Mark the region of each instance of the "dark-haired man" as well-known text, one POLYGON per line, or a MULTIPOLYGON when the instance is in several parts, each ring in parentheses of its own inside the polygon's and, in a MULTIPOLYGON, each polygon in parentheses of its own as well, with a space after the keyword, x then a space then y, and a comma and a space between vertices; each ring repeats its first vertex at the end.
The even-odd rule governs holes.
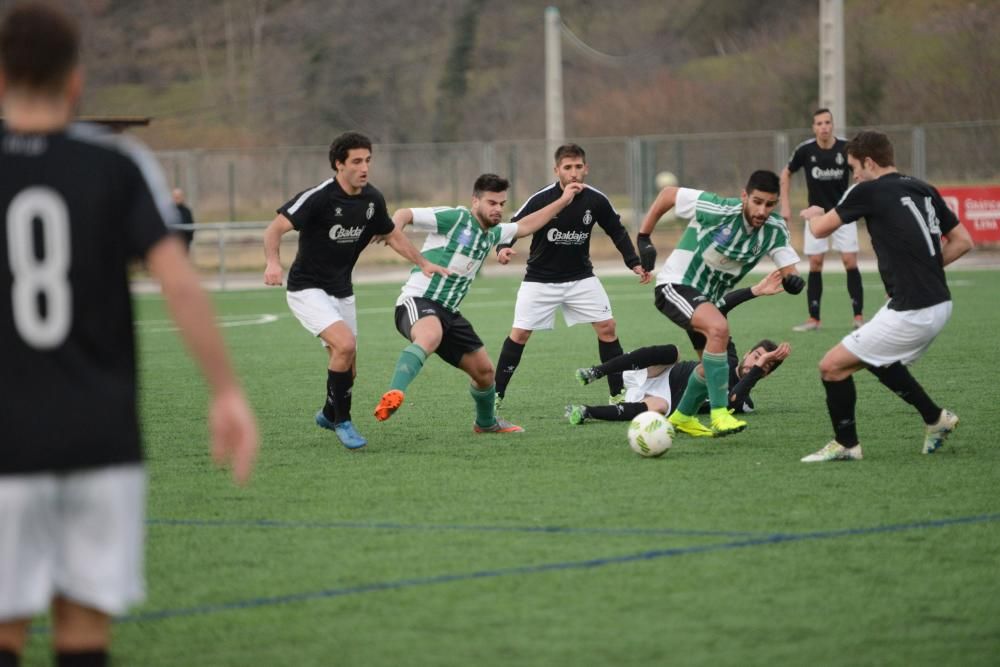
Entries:
POLYGON ((0 666, 19 665, 31 618, 51 608, 52 639, 57 665, 107 665, 112 615, 121 614, 144 596, 143 555, 146 479, 140 442, 132 307, 127 277, 133 260, 141 259, 160 284, 164 297, 211 390, 210 429, 216 461, 232 463, 237 482, 248 479, 258 446, 256 422, 233 372, 208 299, 180 241, 167 228, 177 220, 164 177, 151 154, 143 146, 89 126, 70 124, 82 92, 78 28, 63 12, 44 5, 21 3, 8 10, 0 23, 0 90, 3 120, 0 137, 0 401, 0 666))
POLYGON ((728 322, 718 306, 719 301, 767 254, 781 273, 784 290, 797 295, 805 285, 795 266, 800 259, 790 245, 787 225, 773 210, 778 205, 780 184, 776 173, 761 170, 752 173, 740 198, 725 198, 712 193, 687 188, 665 187, 659 194, 642 222, 637 242, 644 269, 651 271, 655 268, 656 250, 649 237, 660 218, 671 209, 689 224, 656 278, 655 303, 657 309, 677 325, 704 338, 704 346, 695 345, 701 352, 702 369, 690 375, 688 387, 669 419, 677 429, 695 436, 708 435, 722 436, 743 431, 747 423, 734 417, 728 411, 728 365, 726 352, 730 337, 728 322), (706 428, 694 415, 707 395, 710 405, 710 428, 706 428))
POLYGON ((393 217, 397 234, 408 224, 428 234, 421 251, 424 259, 447 267, 453 273, 446 277, 438 275, 428 276, 413 270, 396 303, 395 320, 397 330, 411 342, 400 355, 388 390, 383 395, 374 413, 377 420, 384 421, 402 406, 408 386, 420 371, 429 355, 435 353, 449 364, 464 371, 471 379, 470 393, 474 401, 476 415, 473 426, 474 433, 498 433, 521 432, 523 428, 496 416, 495 370, 482 341, 458 309, 488 254, 495 245, 532 234, 567 207, 586 187, 578 182, 569 183, 555 201, 516 222, 501 223, 509 181, 494 174, 482 174, 474 182, 471 207, 407 208, 397 210, 393 217))
MULTIPOLYGON (((605 362, 623 353, 612 314, 610 301, 602 284, 594 274, 589 252, 593 230, 599 226, 611 237, 628 268, 640 277, 640 283, 646 284, 651 276, 641 268, 639 258, 618 213, 605 195, 590 185, 543 227, 533 234, 525 277, 518 291, 512 329, 503 343, 497 365, 497 393, 498 407, 505 396, 507 387, 520 362, 525 347, 533 331, 554 328, 556 310, 561 310, 567 326, 585 322, 592 324, 598 339, 599 358, 605 362)), ((577 144, 564 144, 555 151, 555 182, 531 196, 510 219, 515 222, 543 208, 560 197, 565 187, 571 183, 584 183, 588 171, 585 150, 577 144)), ((611 373, 607 377, 612 404, 622 399, 623 385, 620 373, 611 373)), ((515 253, 512 243, 497 245, 498 262, 505 265, 515 253)))
MULTIPOLYGON (((846 139, 835 136, 832 112, 827 108, 814 111, 812 127, 815 137, 798 145, 780 176, 781 184, 781 216, 789 223, 791 212, 789 193, 792 174, 803 168, 807 188, 809 205, 816 205, 828 210, 835 206, 849 186, 851 178, 845 149, 846 139)), ((817 239, 811 234, 807 224, 804 233, 803 249, 809 260, 809 271, 806 290, 809 317, 805 323, 792 328, 799 332, 812 331, 820 329, 820 305, 823 285, 822 274, 825 254, 830 248, 831 241, 834 250, 839 252, 846 272, 848 291, 854 315, 854 329, 863 325, 863 290, 861 274, 858 268, 858 238, 857 225, 852 221, 837 229, 829 238, 817 239)))
MULTIPOLYGON (((571 424, 578 425, 590 420, 629 421, 643 412, 655 411, 667 416, 671 414, 687 388, 691 373, 696 373, 699 362, 695 360, 678 362, 678 348, 672 344, 640 348, 593 367, 578 369, 575 375, 580 383, 588 384, 613 372, 622 373, 625 387, 624 402, 614 405, 567 405, 565 415, 571 424)), ((734 413, 745 413, 755 411, 750 392, 760 380, 770 375, 790 354, 789 343, 777 344, 769 339, 763 339, 753 346, 747 354, 740 358, 733 347, 729 359, 731 375, 727 407, 734 413)))
MULTIPOLYGON (((573 425, 590 419, 629 421, 642 412, 653 410, 669 416, 681 400, 692 374, 700 364, 696 361, 677 362, 678 354, 675 345, 659 345, 641 348, 596 366, 577 369, 576 378, 580 384, 586 385, 612 372, 622 373, 625 386, 625 401, 616 405, 568 405, 565 414, 573 425)), ((731 338, 727 347, 729 378, 728 408, 731 412, 742 414, 754 411, 754 404, 749 395, 757 382, 770 374, 791 354, 788 342, 777 344, 768 339, 761 340, 741 359, 731 338)), ((783 291, 781 273, 775 270, 750 287, 737 289, 727 294, 717 305, 724 315, 737 306, 757 297, 777 294, 783 291)), ((705 337, 689 332, 696 347, 705 337)), ((704 401, 697 412, 708 412, 711 408, 704 401)), ((710 429, 692 435, 714 436, 710 429)))
POLYGON ((863 131, 847 143, 848 160, 856 184, 832 210, 824 212, 820 207, 810 207, 801 213, 816 238, 825 238, 847 221, 865 217, 889 301, 865 324, 846 336, 822 358, 819 367, 835 437, 818 451, 802 458, 803 463, 862 459, 855 418, 856 393, 852 374, 867 367, 881 383, 919 412, 925 424, 922 452, 927 455, 938 450, 960 421, 954 413, 937 405, 905 367, 919 359, 951 317, 952 303, 943 268, 973 248, 971 237, 934 187, 922 181, 899 173, 894 163, 894 149, 887 135, 876 131, 863 131), (942 235, 949 241, 942 245, 942 235))
POLYGON ((345 448, 357 449, 368 443, 351 422, 352 390, 355 376, 357 320, 351 273, 362 251, 375 236, 384 236, 387 244, 427 275, 448 275, 447 270, 426 261, 408 239, 394 227, 381 193, 367 181, 373 146, 367 136, 354 132, 347 132, 335 138, 330 147, 329 159, 336 176, 298 194, 280 208, 264 235, 266 266, 264 276, 265 285, 282 285, 282 268, 279 255, 281 237, 295 228, 299 233, 298 251, 289 271, 286 299, 291 310, 306 330, 321 340, 328 353, 325 404, 315 416, 316 425, 334 431, 345 448))

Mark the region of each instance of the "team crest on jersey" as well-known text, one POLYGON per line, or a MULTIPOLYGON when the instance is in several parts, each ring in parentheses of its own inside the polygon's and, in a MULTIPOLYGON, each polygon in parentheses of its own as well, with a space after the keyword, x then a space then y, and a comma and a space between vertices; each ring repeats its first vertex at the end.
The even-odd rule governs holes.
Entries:
POLYGON ((371 220, 374 214, 375 208, 374 202, 370 202, 366 211, 366 219, 371 220))
POLYGON ((469 227, 464 227, 460 233, 457 240, 460 246, 467 246, 471 245, 472 237, 472 231, 469 227))
POLYGON ((585 213, 582 219, 584 226, 589 226, 593 221, 593 217, 591 212, 588 208, 585 213))
POLYGON ((811 155, 813 156, 810 156, 810 161, 814 163, 818 160, 817 159, 815 155, 811 155))
POLYGON ((719 245, 723 246, 731 239, 733 234, 733 230, 729 227, 725 227, 718 230, 713 237, 713 241, 719 245))
POLYGON ((335 210, 335 217, 343 217, 342 207, 336 207, 335 210))
POLYGON ((838 152, 835 160, 837 165, 842 165, 844 161, 843 155, 842 154, 838 152))

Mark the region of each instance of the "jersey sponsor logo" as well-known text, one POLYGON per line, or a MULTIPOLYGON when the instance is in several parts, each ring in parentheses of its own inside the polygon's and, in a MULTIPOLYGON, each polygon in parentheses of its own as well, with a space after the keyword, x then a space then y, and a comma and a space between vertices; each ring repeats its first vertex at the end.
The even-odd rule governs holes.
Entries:
POLYGON ((329 233, 329 238, 339 243, 351 243, 357 241, 363 233, 364 227, 346 227, 338 224, 332 226, 329 233))
POLYGON ((366 211, 366 219, 371 220, 374 214, 375 210, 375 206, 374 202, 370 202, 366 211))
POLYGON ((593 217, 591 212, 588 208, 585 213, 582 219, 584 226, 589 226, 593 221, 593 217))
POLYGON ((585 232, 571 231, 563 232, 557 229, 553 228, 548 231, 546 237, 549 242, 562 245, 580 245, 586 242, 589 237, 589 233, 585 232))
POLYGON ((844 168, 833 168, 825 169, 818 167, 813 167, 811 174, 814 179, 819 180, 839 180, 843 178, 844 174, 844 168))

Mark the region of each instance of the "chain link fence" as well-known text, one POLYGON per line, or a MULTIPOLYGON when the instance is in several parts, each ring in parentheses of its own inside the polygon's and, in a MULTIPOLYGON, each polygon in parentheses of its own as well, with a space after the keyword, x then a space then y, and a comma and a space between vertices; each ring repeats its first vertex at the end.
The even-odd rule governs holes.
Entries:
MULTIPOLYGON (((184 189, 197 221, 196 232, 191 255, 201 270, 219 272, 223 284, 227 272, 263 271, 262 231, 284 201, 332 176, 326 147, 309 146, 254 149, 161 151, 157 154, 171 183, 184 189)), ((655 178, 662 172, 673 173, 679 184, 736 196, 754 169, 782 170, 796 144, 813 136, 808 128, 768 131, 577 139, 586 150, 590 172, 586 182, 607 194, 633 232, 658 191, 655 178)), ((496 172, 510 179, 509 212, 554 179, 552 158, 543 139, 429 144, 376 144, 369 180, 385 194, 390 211, 403 206, 469 205, 473 180, 482 172, 496 172)), ((879 127, 893 139, 898 169, 940 186, 1000 184, 1000 124, 1000 120, 879 127)), ((801 176, 794 176, 791 198, 793 211, 805 206, 806 188, 801 176)), ((365 263, 392 263, 395 256, 383 248, 371 248, 361 257, 365 263)), ((593 254, 596 259, 616 257, 613 246, 599 235, 594 238, 593 254)), ((680 230, 680 225, 660 224, 658 245, 669 247, 680 230)), ((295 234, 291 232, 282 247, 282 257, 287 264, 294 255, 295 234)), ((792 224, 796 244, 802 231, 792 224)), ((848 128, 840 133, 849 138, 856 129, 848 128)))

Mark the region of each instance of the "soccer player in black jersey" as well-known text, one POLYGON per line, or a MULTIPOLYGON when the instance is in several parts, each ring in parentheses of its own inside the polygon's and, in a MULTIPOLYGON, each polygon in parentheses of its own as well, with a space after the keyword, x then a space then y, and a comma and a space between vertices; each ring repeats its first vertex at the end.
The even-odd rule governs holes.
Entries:
POLYGON ((277 211, 277 215, 265 231, 264 240, 266 262, 264 281, 266 285, 279 286, 283 283, 279 251, 281 237, 294 229, 299 232, 298 251, 289 271, 286 299, 294 315, 311 334, 320 338, 328 352, 325 404, 315 416, 316 424, 334 432, 347 449, 362 448, 368 443, 351 422, 352 390, 355 376, 357 321, 352 279, 352 271, 363 249, 376 237, 380 237, 401 256, 420 267, 426 275, 450 275, 448 270, 428 262, 393 223, 381 192, 367 181, 373 146, 367 136, 349 131, 335 138, 330 147, 329 160, 335 176, 312 188, 299 193, 277 211))
MULTIPOLYGON (((708 402, 698 405, 702 397, 686 391, 692 373, 697 372, 698 360, 677 362, 679 354, 675 345, 670 344, 640 348, 593 367, 577 369, 576 376, 580 383, 586 385, 612 372, 624 373, 625 401, 616 405, 567 405, 565 413, 571 424, 581 424, 588 420, 629 421, 642 412, 652 410, 668 415, 683 405, 687 415, 708 411, 708 402)), ((728 409, 736 413, 751 413, 755 407, 749 395, 757 382, 771 373, 791 354, 788 342, 777 344, 766 338, 753 346, 741 359, 731 338, 727 350, 729 369, 728 409)), ((720 310, 724 315, 740 304, 758 296, 776 294, 783 291, 781 273, 776 270, 751 287, 734 290, 723 297, 720 310)), ((704 338, 695 332, 689 332, 692 342, 703 347, 704 338)), ((695 436, 715 436, 713 431, 706 429, 702 432, 687 432, 695 436)))
MULTIPOLYGON (((816 205, 828 210, 834 207, 850 185, 851 177, 845 150, 846 140, 835 135, 832 111, 822 108, 814 111, 812 129, 816 137, 798 145, 780 176, 781 215, 788 223, 792 214, 789 195, 791 175, 803 168, 807 188, 809 205, 816 205)), ((807 225, 804 234, 804 253, 808 256, 810 266, 807 281, 807 301, 809 317, 806 322, 793 328, 796 331, 812 331, 820 328, 820 305, 823 285, 822 274, 825 255, 832 241, 833 249, 840 252, 847 278, 847 285, 854 316, 854 329, 863 324, 863 286, 858 264, 858 245, 857 224, 850 220, 831 234, 829 239, 817 239, 810 232, 807 225)))
POLYGON ((209 302, 187 260, 183 243, 167 231, 177 216, 162 174, 146 148, 89 126, 70 124, 82 91, 77 26, 60 11, 43 5, 18 4, 8 11, 0 24, 0 86, 4 121, 0 133, 0 445, 0 666, 18 665, 31 618, 51 607, 54 647, 59 665, 105 665, 110 641, 110 619, 143 597, 142 561, 146 478, 142 463, 136 397, 135 345, 128 277, 131 261, 140 258, 161 284, 164 297, 211 388, 210 428, 216 460, 232 462, 238 482, 248 478, 257 448, 256 423, 231 368, 209 302))
MULTIPOLYGON (((640 279, 641 285, 650 281, 650 275, 641 267, 639 258, 618 213, 605 195, 588 185, 566 208, 532 236, 526 274, 518 292, 512 329, 503 343, 497 364, 496 385, 498 409, 505 396, 507 387, 520 362, 525 346, 533 331, 554 328, 556 310, 561 310, 567 326, 583 322, 591 323, 597 335, 600 360, 605 361, 622 354, 609 299, 600 281, 594 274, 589 249, 594 227, 599 226, 611 237, 626 264, 640 279)), ((531 196, 512 217, 513 223, 557 200, 569 183, 583 183, 588 173, 585 150, 576 144, 566 144, 556 149, 554 171, 558 180, 531 196)), ((620 372, 607 375, 612 403, 622 399, 623 385, 620 372)), ((511 243, 497 246, 498 261, 505 265, 515 253, 511 243)))
POLYGON ((855 419, 856 395, 852 374, 866 367, 890 390, 917 409, 926 424, 922 452, 928 455, 940 448, 959 422, 957 415, 936 405, 905 367, 920 358, 947 322, 953 307, 943 268, 972 248, 972 239, 934 187, 922 181, 899 173, 894 165, 894 148, 885 133, 863 130, 847 144, 848 159, 856 184, 832 210, 824 212, 820 207, 811 207, 801 212, 817 239, 828 236, 846 220, 865 218, 889 300, 870 321, 847 336, 824 356, 819 366, 835 437, 818 451, 803 458, 803 462, 862 459, 855 419), (942 245, 942 235, 949 241, 942 245))

